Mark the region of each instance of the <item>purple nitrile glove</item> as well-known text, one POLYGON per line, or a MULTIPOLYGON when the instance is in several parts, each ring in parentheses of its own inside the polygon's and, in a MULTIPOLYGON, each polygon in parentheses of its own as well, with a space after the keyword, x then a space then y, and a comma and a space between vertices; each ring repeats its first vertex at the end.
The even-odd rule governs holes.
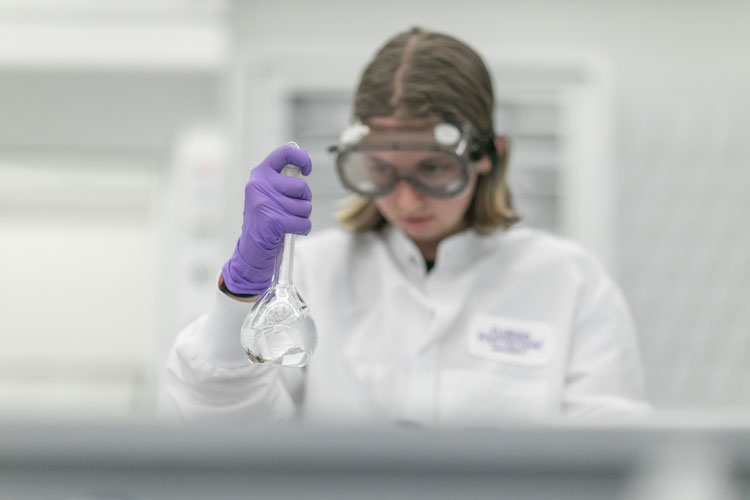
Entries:
POLYGON ((303 179, 281 175, 281 170, 289 164, 298 166, 304 176, 311 172, 311 160, 306 151, 290 145, 284 145, 274 150, 251 172, 250 179, 245 187, 245 195, 242 230, 233 255, 222 268, 222 275, 228 291, 237 294, 261 294, 269 287, 274 270, 275 258, 286 233, 305 234, 310 232, 311 190, 303 179))

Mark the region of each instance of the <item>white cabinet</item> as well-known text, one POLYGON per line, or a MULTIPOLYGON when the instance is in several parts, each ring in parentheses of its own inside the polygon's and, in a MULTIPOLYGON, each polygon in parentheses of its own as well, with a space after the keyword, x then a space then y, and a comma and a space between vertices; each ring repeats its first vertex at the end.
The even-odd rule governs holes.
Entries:
POLYGON ((152 413, 162 361, 162 338, 178 328, 177 321, 167 314, 168 298, 177 294, 167 281, 166 265, 175 260, 162 254, 166 234, 160 225, 162 198, 169 183, 170 152, 182 128, 219 117, 219 82, 226 52, 225 2, 116 2, 63 1, 59 2, 4 2, 0 7, 0 237, 0 344, 0 418, 40 419, 121 418, 152 413))

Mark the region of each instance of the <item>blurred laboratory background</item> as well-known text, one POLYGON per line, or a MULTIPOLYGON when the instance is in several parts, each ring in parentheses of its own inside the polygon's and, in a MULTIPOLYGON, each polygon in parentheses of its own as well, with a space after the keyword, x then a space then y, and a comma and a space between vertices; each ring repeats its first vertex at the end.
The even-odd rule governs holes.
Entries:
POLYGON ((580 241, 594 251, 622 286, 638 325, 650 396, 656 409, 665 412, 750 410, 750 307, 750 226, 745 219, 750 210, 750 67, 748 63, 750 3, 742 1, 698 1, 494 0, 379 2, 260 0, 0 0, 0 401, 0 418, 37 420, 148 419, 157 415, 165 354, 179 330, 208 307, 220 266, 230 255, 240 227, 243 187, 251 168, 278 144, 294 139, 313 155, 314 232, 333 226, 336 203, 343 195, 326 150, 350 119, 350 99, 363 66, 387 38, 414 25, 451 34, 469 43, 483 55, 495 78, 497 130, 512 137, 511 181, 524 222, 580 241))

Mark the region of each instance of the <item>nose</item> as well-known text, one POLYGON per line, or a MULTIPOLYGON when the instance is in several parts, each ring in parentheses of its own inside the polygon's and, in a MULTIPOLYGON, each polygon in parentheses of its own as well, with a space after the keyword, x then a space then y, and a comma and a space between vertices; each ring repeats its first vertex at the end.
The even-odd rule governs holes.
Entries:
POLYGON ((423 203, 425 198, 425 195, 415 188, 405 180, 400 180, 396 185, 391 193, 391 195, 396 205, 403 210, 408 210, 417 207, 423 203))

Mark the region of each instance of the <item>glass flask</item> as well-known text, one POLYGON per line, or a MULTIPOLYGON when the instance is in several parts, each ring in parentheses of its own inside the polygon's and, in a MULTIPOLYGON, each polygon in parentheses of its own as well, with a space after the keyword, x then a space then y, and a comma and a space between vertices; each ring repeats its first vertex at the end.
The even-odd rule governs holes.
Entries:
MULTIPOLYGON (((241 343, 251 363, 290 367, 301 367, 307 364, 317 344, 317 330, 308 308, 292 281, 295 234, 286 234, 276 256, 275 271, 271 285, 256 303, 245 319, 241 331, 241 343)), ((281 174, 300 178, 301 172, 297 166, 287 165, 281 170, 281 174)), ((294 142, 289 144, 298 147, 294 142)))

